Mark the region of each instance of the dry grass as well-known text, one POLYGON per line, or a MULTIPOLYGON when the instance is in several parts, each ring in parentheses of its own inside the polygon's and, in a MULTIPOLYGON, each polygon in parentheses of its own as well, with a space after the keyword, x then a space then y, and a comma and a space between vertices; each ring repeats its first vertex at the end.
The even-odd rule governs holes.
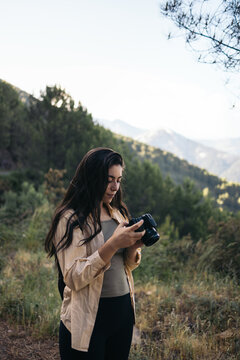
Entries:
POLYGON ((141 334, 141 344, 133 347, 130 359, 135 360, 153 359, 160 360, 199 360, 204 359, 208 360, 227 359, 235 360, 240 359, 240 292, 239 288, 234 281, 217 280, 215 276, 204 274, 194 274, 191 280, 187 279, 180 284, 166 284, 158 282, 154 282, 143 285, 138 283, 136 287, 137 317, 137 327, 141 334))
MULTIPOLYGON (((239 284, 232 278, 222 278, 208 272, 196 272, 197 259, 193 257, 191 247, 187 246, 189 241, 185 239, 178 243, 178 247, 167 251, 160 242, 149 249, 145 249, 142 264, 135 272, 136 288, 137 329, 141 339, 132 346, 129 360, 240 360, 240 291, 239 284), (153 278, 153 274, 157 274, 162 281, 153 278), (184 262, 180 263, 180 255, 185 257, 184 262), (187 262, 188 258, 193 259, 191 263, 187 262)), ((3 360, 11 360, 46 359, 44 349, 50 347, 49 338, 51 338, 54 350, 48 359, 57 359, 57 340, 60 306, 61 301, 57 288, 57 275, 52 262, 48 260, 42 249, 42 235, 44 231, 45 218, 48 218, 48 209, 43 206, 32 218, 30 222, 23 224, 20 229, 14 229, 4 226, 0 226, 0 243, 1 249, 0 262, 0 340, 4 347, 3 360), (4 330, 10 328, 10 332, 4 330)))

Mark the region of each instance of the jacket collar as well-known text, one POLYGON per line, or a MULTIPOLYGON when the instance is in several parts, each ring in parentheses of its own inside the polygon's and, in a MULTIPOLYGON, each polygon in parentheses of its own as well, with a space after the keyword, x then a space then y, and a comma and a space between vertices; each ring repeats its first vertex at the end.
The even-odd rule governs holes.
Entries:
POLYGON ((109 204, 106 204, 107 207, 110 215, 112 219, 113 218, 114 219, 119 223, 123 221, 127 221, 127 219, 122 215, 118 209, 114 208, 109 204))

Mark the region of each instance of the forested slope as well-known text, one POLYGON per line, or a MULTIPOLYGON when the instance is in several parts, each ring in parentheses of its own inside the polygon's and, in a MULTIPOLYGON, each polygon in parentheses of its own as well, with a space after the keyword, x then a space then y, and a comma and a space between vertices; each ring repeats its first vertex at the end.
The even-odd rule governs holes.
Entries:
POLYGON ((211 174, 206 170, 190 164, 185 160, 179 158, 173 154, 162 150, 139 142, 129 138, 117 135, 126 142, 137 158, 146 159, 159 166, 164 177, 168 176, 173 180, 175 184, 182 184, 186 178, 187 178, 194 182, 197 188, 204 192, 202 194, 212 196, 215 200, 217 205, 221 208, 227 209, 231 211, 240 211, 240 184, 226 181, 225 179, 220 178, 215 175, 211 174))
POLYGON ((240 209, 240 185, 230 184, 166 152, 117 135, 99 125, 94 123, 91 115, 81 104, 75 105, 73 100, 63 89, 56 87, 47 87, 38 101, 29 95, 29 100, 21 101, 17 90, 5 82, 0 82, 0 164, 2 175, 0 179, 0 200, 2 204, 6 203, 7 191, 21 192, 23 181, 32 182, 37 189, 44 181, 44 177, 50 168, 62 171, 63 186, 67 185, 73 174, 77 165, 84 154, 91 148, 99 146, 107 146, 115 149, 123 154, 126 164, 124 187, 126 201, 133 215, 138 216, 147 211, 152 213, 161 225, 169 215, 174 225, 178 230, 180 237, 190 233, 196 240, 207 235, 206 223, 211 216, 218 219, 228 216, 225 211, 219 212, 217 208, 235 212, 240 209))

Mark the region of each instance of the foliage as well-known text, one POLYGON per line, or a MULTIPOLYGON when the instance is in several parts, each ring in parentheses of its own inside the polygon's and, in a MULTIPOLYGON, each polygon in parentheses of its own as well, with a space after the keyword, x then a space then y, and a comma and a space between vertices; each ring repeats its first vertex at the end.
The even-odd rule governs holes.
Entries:
MULTIPOLYGON (((177 229, 168 215, 159 229, 161 236, 160 241, 150 248, 144 247, 142 251, 143 255, 141 265, 134 272, 136 288, 137 326, 140 336, 140 343, 132 347, 130 360, 142 359, 205 359, 213 360, 214 355, 222 353, 225 359, 229 358, 236 360, 235 354, 239 351, 240 341, 238 330, 240 325, 240 295, 236 280, 229 277, 225 278, 205 271, 206 266, 196 271, 196 265, 199 261, 195 248, 199 246, 189 237, 179 238, 177 229)), ((10 227, 3 224, 0 225, 0 243, 1 247, 0 268, 0 317, 22 325, 30 330, 36 337, 43 337, 51 335, 57 336, 61 302, 57 287, 57 272, 52 261, 48 260, 43 250, 43 240, 48 228, 54 208, 46 199, 43 203, 35 209, 33 214, 29 214, 27 219, 10 227)), ((224 232, 233 235, 232 229, 239 234, 238 222, 231 222, 224 232)), ((211 236, 218 234, 219 223, 210 226, 211 236)), ((229 243, 225 242, 222 246, 226 246, 227 253, 229 243)))
POLYGON ((136 285, 137 327, 141 337, 139 344, 134 346, 130 356, 130 360, 141 359, 168 360, 182 359, 197 360, 212 360, 217 358, 237 360, 240 348, 239 328, 240 324, 240 297, 239 288, 235 282, 229 279, 222 279, 207 273, 197 273, 186 268, 179 279, 166 283, 153 280, 143 284, 139 282, 136 285))
POLYGON ((172 242, 179 239, 179 233, 177 228, 175 228, 174 224, 171 220, 170 215, 167 215, 165 219, 165 222, 161 225, 160 230, 160 232, 166 235, 170 242, 172 242))
POLYGON ((49 229, 54 210, 54 206, 45 201, 41 206, 36 209, 30 219, 27 223, 27 226, 22 233, 22 238, 21 243, 24 249, 31 250, 42 250, 44 247, 44 243, 46 235, 49 229))
POLYGON ((76 107, 72 98, 64 89, 55 86, 49 87, 42 93, 40 100, 30 98, 26 109, 28 116, 23 119, 23 124, 31 135, 26 142, 28 149, 24 154, 24 162, 29 165, 24 172, 20 171, 1 177, 0 189, 2 193, 0 215, 3 220, 12 216, 23 217, 33 213, 35 209, 44 199, 56 204, 61 198, 82 156, 92 147, 103 146, 111 147, 123 154, 126 164, 124 187, 125 199, 131 213, 135 217, 147 212, 151 213, 159 225, 163 224, 167 216, 170 216, 172 224, 177 230, 180 237, 190 235, 194 242, 207 237, 207 222, 210 217, 220 216, 213 206, 218 206, 222 209, 228 207, 235 211, 240 209, 240 204, 238 200, 240 196, 240 187, 226 184, 216 177, 206 174, 203 170, 193 167, 170 154, 132 140, 117 136, 93 122, 91 115, 79 103, 76 107), (36 186, 30 189, 22 188, 27 175, 36 186), (209 188, 209 196, 204 196, 199 189, 209 188), (196 187, 190 179, 183 181, 183 176, 196 179, 196 187), (41 186, 44 172, 45 176, 44 191, 41 186), (35 198, 35 205, 30 201, 30 197, 35 198), (167 175, 170 171, 174 181, 167 175), (216 201, 211 200, 215 196, 216 201))
POLYGON ((5 193, 4 194, 4 200, 5 200, 4 204, 0 209, 0 219, 7 223, 11 223, 11 225, 13 221, 19 222, 17 221, 22 220, 30 215, 32 215, 37 207, 43 204, 47 201, 42 191, 38 191, 33 187, 35 185, 24 182, 22 185, 20 193, 16 193, 11 190, 5 193))
POLYGON ((240 187, 235 184, 228 184, 198 168, 193 167, 170 154, 113 134, 93 122, 91 116, 79 103, 76 108, 72 99, 62 88, 47 88, 40 101, 32 99, 28 102, 27 114, 22 123, 31 136, 25 139, 26 153, 19 152, 17 164, 25 163, 25 169, 2 175, 0 179, 1 202, 0 213, 0 316, 29 327, 38 336, 57 334, 60 305, 60 299, 57 288, 57 275, 52 261, 48 260, 43 252, 43 243, 56 204, 62 197, 64 190, 84 153, 92 147, 103 146, 112 147, 123 154, 126 164, 123 183, 125 199, 133 216, 139 216, 149 211, 157 221, 161 237, 159 242, 148 248, 144 246, 142 263, 135 271, 137 298, 138 326, 141 331, 141 346, 133 348, 130 359, 212 359, 215 352, 235 360, 234 351, 238 351, 239 341, 236 330, 239 326, 239 289, 231 278, 239 275, 239 214, 235 216, 226 211, 219 211, 214 205, 211 195, 222 201, 220 206, 224 209, 226 203, 235 210, 239 210, 240 187), (208 269, 229 276, 226 282, 215 274, 211 276, 204 270, 208 269), (232 334, 223 345, 219 344, 223 332, 230 330, 232 334), (203 188, 209 188, 209 197, 202 193, 203 188), (187 176, 196 180, 196 185, 189 179, 182 181, 187 176), (196 269, 198 262, 200 267, 196 275, 196 269), (208 253, 214 247, 210 257, 208 253))
MULTIPOLYGON (((6 127, 4 135, 7 139, 12 137, 11 126, 19 130, 14 133, 14 148, 3 145, 3 150, 0 149, 0 169, 5 172, 0 178, 0 204, 4 202, 3 193, 9 190, 20 192, 23 181, 33 182, 37 189, 42 183, 44 175, 52 168, 58 171, 67 170, 62 178, 63 188, 67 186, 74 173, 77 166, 83 155, 91 148, 101 146, 110 147, 122 153, 126 163, 125 189, 127 204, 134 215, 141 214, 146 210, 154 213, 156 218, 162 223, 169 213, 173 219, 172 209, 173 194, 176 184, 181 185, 186 177, 192 179, 200 191, 208 187, 209 198, 214 198, 214 206, 232 211, 240 211, 240 186, 236 184, 229 184, 203 170, 191 165, 171 154, 124 137, 118 136, 94 123, 92 117, 80 103, 76 105, 70 95, 63 89, 56 86, 48 87, 43 91, 39 100, 30 96, 25 104, 19 103, 18 94, 11 85, 0 82, 0 88, 3 93, 10 94, 2 99, 3 104, 9 112, 3 112, 6 123, 13 124, 6 127), (7 172, 2 165, 9 156, 12 160, 11 167, 7 172), (14 108, 11 97, 15 99, 17 115, 9 110, 14 108), (151 205, 147 204, 151 198, 151 205), (144 178, 144 182, 138 180, 144 178)), ((182 196, 181 192, 185 193, 184 189, 175 197, 182 196)), ((182 231, 180 226, 181 234, 185 234, 185 230, 182 231)), ((4 139, 2 144, 7 144, 4 139)), ((58 201, 57 197, 54 201, 58 201)))
POLYGON ((72 98, 64 89, 56 86, 52 87, 46 87, 46 91, 42 93, 40 101, 36 101, 32 102, 29 111, 29 117, 34 125, 33 133, 32 150, 29 156, 28 160, 35 169, 40 167, 46 172, 51 168, 63 169, 67 170, 68 176, 72 177, 78 163, 85 153, 91 148, 103 145, 111 147, 117 143, 112 140, 111 132, 104 131, 102 127, 95 125, 90 114, 83 107, 80 103, 76 106, 72 98))
POLYGON ((53 208, 46 200, 41 205, 36 208, 33 214, 28 214, 28 218, 21 221, 21 226, 17 223, 12 222, 12 226, 0 224, 0 245, 1 249, 0 266, 0 316, 5 319, 22 324, 27 327, 31 327, 32 331, 37 333, 39 336, 49 334, 56 334, 58 326, 60 306, 60 298, 57 287, 57 273, 52 260, 48 260, 44 251, 44 239, 48 230, 53 212, 53 208))
POLYGON ((163 179, 158 166, 145 159, 143 162, 137 161, 132 161, 131 165, 127 166, 124 190, 126 191, 126 201, 133 216, 136 217, 148 212, 152 214, 158 224, 163 224, 167 216, 170 216, 172 222, 179 232, 180 237, 190 234, 193 238, 196 241, 207 236, 207 223, 210 216, 213 215, 213 205, 209 198, 204 198, 202 193, 198 190, 190 180, 186 179, 182 185, 176 186, 169 178, 163 179))
MULTIPOLYGON (((191 264, 195 249, 195 245, 190 237, 184 237, 181 239, 176 239, 173 241, 164 233, 160 230, 160 239, 157 243, 150 247, 143 247, 142 252, 142 260, 140 265, 134 272, 134 276, 135 280, 140 281, 146 283, 150 281, 154 278, 163 281, 169 281, 173 279, 178 279, 180 274, 184 269, 187 263, 191 264)), ((196 261, 196 258, 193 259, 196 261)))
POLYGON ((145 212, 149 212, 153 214, 156 218, 158 223, 161 212, 161 208, 164 203, 163 181, 161 173, 159 167, 150 163, 150 162, 146 160, 142 162, 137 160, 131 162, 131 164, 126 163, 125 183, 124 187, 126 192, 126 203, 128 204, 130 211, 134 217, 142 215, 145 212))
POLYGON ((211 218, 209 225, 209 230, 210 234, 208 240, 203 244, 200 242, 197 247, 198 251, 199 259, 199 268, 204 268, 211 269, 224 274, 228 274, 235 277, 239 280, 240 278, 240 220, 237 218, 231 218, 227 221, 223 222, 217 222, 211 218))
MULTIPOLYGON (((225 69, 238 71, 240 67, 240 29, 239 25, 240 19, 240 6, 238 1, 232 0, 173 0, 167 1, 165 0, 161 2, 161 13, 172 20, 177 27, 184 31, 186 42, 191 45, 192 49, 198 52, 200 61, 208 62, 213 64, 218 63, 225 69)), ((169 38, 172 37, 170 33, 169 38)))
POLYGON ((195 188, 194 183, 188 179, 186 179, 181 187, 180 185, 174 189, 172 200, 172 206, 170 214, 173 222, 178 229, 180 237, 190 234, 195 241, 201 238, 206 238, 207 234, 207 228, 206 226, 209 219, 213 212, 213 208, 211 202, 207 199, 203 199, 203 196, 201 192, 195 188))
MULTIPOLYGON (((229 183, 222 179, 210 174, 205 170, 189 164, 185 160, 181 160, 172 154, 145 144, 140 143, 134 140, 122 136, 117 138, 123 139, 130 150, 132 157, 131 162, 128 162, 132 168, 133 163, 133 159, 142 162, 147 160, 156 165, 160 168, 162 176, 168 183, 166 191, 171 192, 175 184, 182 185, 187 177, 189 179, 195 183, 195 187, 205 192, 204 196, 206 200, 211 201, 214 207, 220 208, 221 211, 224 210, 236 212, 236 211, 240 210, 240 204, 239 200, 240 196, 240 188, 239 184, 229 183), (229 197, 222 198, 222 194, 224 194, 228 192, 229 197), (217 203, 219 198, 221 198, 221 204, 217 203), (206 189, 208 189, 208 194, 206 197, 206 189)), ((128 171, 129 166, 127 166, 128 171)))
MULTIPOLYGON (((41 167, 46 172, 50 167, 62 169, 65 168, 65 156, 73 141, 73 139, 80 135, 81 129, 80 130, 81 124, 80 119, 86 122, 91 121, 90 117, 80 104, 77 108, 74 108, 74 100, 62 89, 55 86, 53 87, 46 87, 46 91, 41 93, 41 100, 32 102, 29 111, 29 116, 32 120, 34 125, 33 131, 32 150, 29 154, 28 161, 35 167, 41 167)), ((79 140, 81 140, 82 134, 79 140)))
POLYGON ((3 270, 0 285, 0 316, 5 319, 11 320, 27 327, 31 327, 33 331, 39 336, 48 334, 51 335, 56 335, 59 322, 60 301, 56 281, 56 273, 51 263, 46 260, 46 255, 41 251, 31 252, 21 249, 16 252, 12 259, 9 259, 8 263, 3 270))
POLYGON ((66 190, 64 186, 63 178, 66 172, 66 169, 62 170, 54 169, 50 168, 47 174, 45 174, 44 179, 45 177, 44 188, 44 192, 48 199, 51 203, 55 204, 61 200, 62 200, 66 190))
POLYGON ((25 153, 27 146, 27 130, 24 126, 27 118, 27 112, 26 108, 20 100, 18 94, 13 88, 3 81, 0 81, 0 152, 2 158, 0 162, 0 167, 5 170, 9 170, 14 164, 23 165, 24 163, 24 158, 21 156, 25 153))

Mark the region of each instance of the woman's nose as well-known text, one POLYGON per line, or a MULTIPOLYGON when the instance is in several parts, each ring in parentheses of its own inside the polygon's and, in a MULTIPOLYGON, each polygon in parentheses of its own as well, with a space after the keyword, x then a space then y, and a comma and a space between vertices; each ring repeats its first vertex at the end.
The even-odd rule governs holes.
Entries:
POLYGON ((111 190, 114 191, 118 190, 118 183, 114 181, 114 182, 111 183, 111 190))

